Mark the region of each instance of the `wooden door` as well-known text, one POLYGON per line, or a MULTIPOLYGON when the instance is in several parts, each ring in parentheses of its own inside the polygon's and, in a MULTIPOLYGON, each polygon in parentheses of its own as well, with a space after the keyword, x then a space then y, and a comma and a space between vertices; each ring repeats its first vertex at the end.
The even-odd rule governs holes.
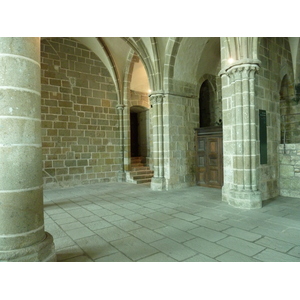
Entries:
POLYGON ((212 135, 201 135, 197 137, 197 170, 196 175, 197 181, 197 185, 202 186, 210 187, 221 188, 223 184, 223 157, 222 136, 212 135))

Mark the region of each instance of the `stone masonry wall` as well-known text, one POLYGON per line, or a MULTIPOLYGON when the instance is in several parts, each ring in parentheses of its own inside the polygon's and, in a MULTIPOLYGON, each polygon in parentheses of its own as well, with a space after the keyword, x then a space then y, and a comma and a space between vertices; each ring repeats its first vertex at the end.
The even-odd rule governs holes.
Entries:
POLYGON ((96 183, 104 181, 115 181, 120 168, 121 162, 120 154, 117 103, 117 96, 113 82, 106 68, 96 55, 83 45, 70 38, 49 38, 41 40, 41 70, 42 92, 42 132, 44 185, 46 188, 60 185, 61 186, 96 183))
MULTIPOLYGON (((281 70, 286 69, 287 70, 292 67, 292 63, 288 40, 287 38, 261 38, 259 42, 258 51, 258 58, 261 62, 260 68, 255 78, 255 95, 257 103, 256 124, 259 124, 258 117, 258 109, 266 110, 267 116, 267 157, 268 163, 260 165, 259 157, 257 157, 259 166, 258 175, 258 188, 261 192, 262 196, 262 200, 268 199, 277 196, 279 193, 279 187, 278 183, 279 177, 279 161, 277 148, 280 142, 280 103, 279 96, 281 81, 281 70)), ((258 127, 257 128, 257 134, 259 134, 258 127)))
POLYGON ((166 188, 167 190, 195 185, 195 152, 194 129, 199 126, 199 102, 197 98, 188 98, 168 95, 164 99, 163 105, 164 141, 164 153, 166 188))
POLYGON ((300 197, 300 144, 286 144, 285 146, 281 144, 278 148, 279 157, 280 165, 280 177, 279 181, 280 191, 280 195, 284 196, 293 197, 300 197), (285 147, 285 152, 284 150, 285 147))

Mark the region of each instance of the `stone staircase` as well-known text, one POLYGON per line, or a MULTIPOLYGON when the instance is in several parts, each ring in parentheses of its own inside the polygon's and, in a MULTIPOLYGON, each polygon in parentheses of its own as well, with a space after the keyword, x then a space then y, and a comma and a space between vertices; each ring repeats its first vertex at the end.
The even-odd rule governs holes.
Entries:
POLYGON ((126 177, 126 181, 131 183, 138 184, 150 183, 154 173, 144 162, 143 164, 143 158, 141 157, 132 157, 131 160, 131 171, 127 173, 126 177))

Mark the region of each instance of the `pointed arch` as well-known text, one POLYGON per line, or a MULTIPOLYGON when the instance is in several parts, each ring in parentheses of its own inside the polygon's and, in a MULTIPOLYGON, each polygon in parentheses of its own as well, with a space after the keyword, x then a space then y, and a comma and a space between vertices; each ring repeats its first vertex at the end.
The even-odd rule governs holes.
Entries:
POLYGON ((162 89, 162 82, 161 77, 162 79, 160 68, 160 62, 158 53, 157 44, 155 38, 150 38, 151 45, 149 50, 142 38, 123 38, 132 48, 142 60, 144 64, 149 79, 149 83, 151 90, 157 91, 162 89), (150 51, 152 55, 151 58, 150 51))

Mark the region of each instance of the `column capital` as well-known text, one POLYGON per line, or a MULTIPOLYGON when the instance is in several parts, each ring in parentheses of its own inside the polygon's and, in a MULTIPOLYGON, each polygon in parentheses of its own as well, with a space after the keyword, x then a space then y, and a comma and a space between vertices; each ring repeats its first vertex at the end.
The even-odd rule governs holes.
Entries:
POLYGON ((165 98, 165 94, 161 92, 156 92, 158 93, 153 93, 149 95, 150 99, 150 102, 152 105, 162 103, 163 101, 164 96, 165 98))
POLYGON ((119 111, 123 111, 125 107, 125 105, 123 104, 120 104, 116 105, 116 107, 119 111))
POLYGON ((219 76, 227 75, 228 76, 232 75, 233 73, 247 71, 253 71, 257 72, 258 71, 260 67, 261 61, 256 59, 242 59, 244 60, 239 60, 226 67, 219 72, 219 76))

